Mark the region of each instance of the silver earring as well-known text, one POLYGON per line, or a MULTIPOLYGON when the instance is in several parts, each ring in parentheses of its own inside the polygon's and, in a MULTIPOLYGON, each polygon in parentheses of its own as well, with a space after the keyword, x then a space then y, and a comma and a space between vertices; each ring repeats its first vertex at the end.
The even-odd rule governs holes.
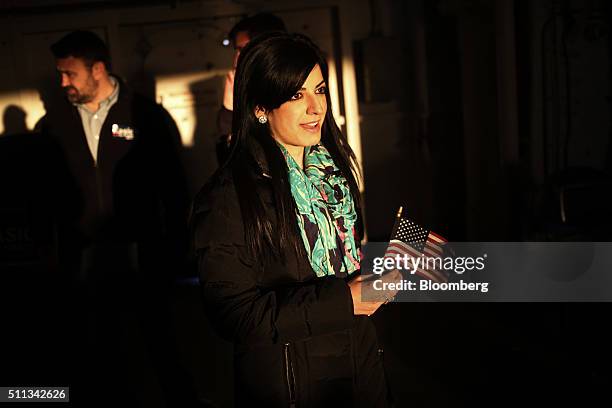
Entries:
POLYGON ((263 115, 258 117, 258 120, 260 124, 264 124, 267 123, 267 119, 268 120, 266 115, 263 115))

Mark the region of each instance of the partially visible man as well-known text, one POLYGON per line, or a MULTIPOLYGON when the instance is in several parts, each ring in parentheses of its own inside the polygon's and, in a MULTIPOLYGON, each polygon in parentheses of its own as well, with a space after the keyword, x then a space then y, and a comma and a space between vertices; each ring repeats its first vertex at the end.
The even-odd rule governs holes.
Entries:
POLYGON ((81 221, 81 230, 88 239, 96 240, 104 235, 134 241, 166 238, 180 228, 184 228, 188 202, 184 178, 178 156, 179 140, 178 132, 168 113, 154 102, 133 93, 115 76, 110 73, 110 57, 105 44, 93 32, 77 31, 65 36, 51 47, 68 103, 50 105, 42 124, 42 132, 57 141, 63 149, 80 186, 85 203, 81 221))
POLYGON ((273 14, 265 13, 261 13, 242 19, 229 31, 228 38, 235 50, 232 68, 226 76, 223 100, 223 104, 218 113, 217 120, 217 125, 219 138, 217 142, 217 158, 220 166, 227 159, 229 152, 229 145, 231 138, 233 106, 233 92, 234 76, 241 50, 247 45, 250 40, 258 35, 269 32, 280 31, 286 31, 285 25, 281 19, 273 14))
POLYGON ((41 123, 41 134, 60 145, 79 190, 82 206, 78 224, 72 229, 75 233, 64 239, 64 246, 70 247, 80 301, 74 307, 84 310, 76 319, 76 332, 84 336, 84 364, 91 374, 88 383, 91 394, 82 395, 90 406, 96 402, 104 406, 109 402, 99 398, 96 388, 114 384, 112 388, 125 390, 124 397, 134 402, 127 373, 129 356, 119 339, 125 339, 124 327, 140 327, 148 350, 168 402, 189 397, 187 382, 180 376, 170 316, 169 298, 173 272, 180 268, 187 249, 187 228, 188 200, 186 184, 179 158, 179 135, 176 126, 166 111, 156 103, 134 93, 116 76, 110 73, 111 63, 108 50, 104 42, 92 32, 76 31, 68 34, 51 46, 66 101, 47 106, 47 113, 41 123), (134 321, 126 322, 126 316, 134 321))

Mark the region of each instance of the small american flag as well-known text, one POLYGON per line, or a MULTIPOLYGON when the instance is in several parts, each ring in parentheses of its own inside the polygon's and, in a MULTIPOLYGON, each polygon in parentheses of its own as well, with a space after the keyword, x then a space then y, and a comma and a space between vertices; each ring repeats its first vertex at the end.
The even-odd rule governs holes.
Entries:
MULTIPOLYGON (((423 228, 411 221, 401 216, 402 211, 402 207, 400 207, 389 245, 384 256, 387 257, 406 256, 414 258, 421 258, 421 256, 435 258, 443 258, 443 246, 448 240, 431 231, 423 228)), ((439 283, 448 281, 448 276, 443 270, 439 271, 434 268, 426 268, 426 265, 422 265, 417 269, 415 273, 424 279, 428 279, 439 283)))

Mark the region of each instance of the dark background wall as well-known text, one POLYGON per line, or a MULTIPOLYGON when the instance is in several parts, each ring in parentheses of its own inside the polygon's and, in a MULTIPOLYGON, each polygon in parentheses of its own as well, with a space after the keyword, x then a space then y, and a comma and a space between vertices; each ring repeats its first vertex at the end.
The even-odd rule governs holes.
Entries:
MULTIPOLYGON (((4 119, 2 149, 15 145, 13 135, 28 131, 43 112, 38 89, 52 89, 53 67, 32 62, 51 58, 38 55, 59 32, 80 28, 96 29, 109 41, 118 73, 127 78, 141 71, 147 74, 131 78, 134 85, 151 94, 151 78, 196 75, 189 92, 198 120, 191 136, 200 141, 184 147, 184 164, 190 175, 194 193, 214 168, 212 116, 221 102, 222 76, 231 61, 231 51, 217 46, 224 32, 245 13, 263 10, 275 12, 287 20, 289 28, 318 38, 337 64, 338 116, 358 125, 365 186, 364 197, 369 240, 387 240, 398 205, 404 205, 405 214, 454 241, 607 241, 612 217, 610 91, 610 2, 591 0, 425 0, 331 1, 308 2, 220 1, 127 2, 99 1, 84 2, 52 1, 1 2, 0 10, 1 29, 0 102, 4 119), (158 25, 175 27, 174 42, 157 49, 145 65, 134 52, 133 46, 147 56, 147 44, 138 42, 139 33, 154 33, 158 25), (343 70, 347 57, 354 70, 343 70), (353 104, 360 117, 350 117, 353 104)), ((549 404, 573 399, 582 405, 610 385, 609 335, 604 331, 609 304, 426 304, 390 304, 374 317, 384 346, 391 385, 399 406, 435 407, 523 403, 533 391, 538 402, 549 404)), ((231 406, 231 346, 217 338, 208 326, 199 301, 197 285, 187 278, 176 286, 174 305, 182 360, 192 374, 200 396, 223 406, 231 406)), ((134 371, 145 406, 162 406, 146 353, 139 352, 138 340, 130 341, 135 351, 134 371)), ((3 162, 3 187, 15 181, 15 172, 50 164, 20 160, 20 168, 3 162)), ((53 253, 53 238, 44 238, 42 246, 53 253)), ((36 171, 22 179, 39 184, 36 171)), ((3 275, 20 270, 3 266, 3 275)), ((179 272, 179 276, 193 276, 192 269, 179 272)), ((4 210, 3 223, 15 216, 4 210)), ((3 196, 3 204, 16 197, 3 196)))

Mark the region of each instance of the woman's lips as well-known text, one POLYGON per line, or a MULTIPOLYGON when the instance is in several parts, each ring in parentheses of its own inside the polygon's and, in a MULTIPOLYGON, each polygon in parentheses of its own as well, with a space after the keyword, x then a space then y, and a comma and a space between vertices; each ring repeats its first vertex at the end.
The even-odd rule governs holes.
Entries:
POLYGON ((301 124, 300 125, 303 129, 309 132, 315 133, 320 131, 320 122, 318 121, 312 121, 314 122, 309 122, 301 124))

